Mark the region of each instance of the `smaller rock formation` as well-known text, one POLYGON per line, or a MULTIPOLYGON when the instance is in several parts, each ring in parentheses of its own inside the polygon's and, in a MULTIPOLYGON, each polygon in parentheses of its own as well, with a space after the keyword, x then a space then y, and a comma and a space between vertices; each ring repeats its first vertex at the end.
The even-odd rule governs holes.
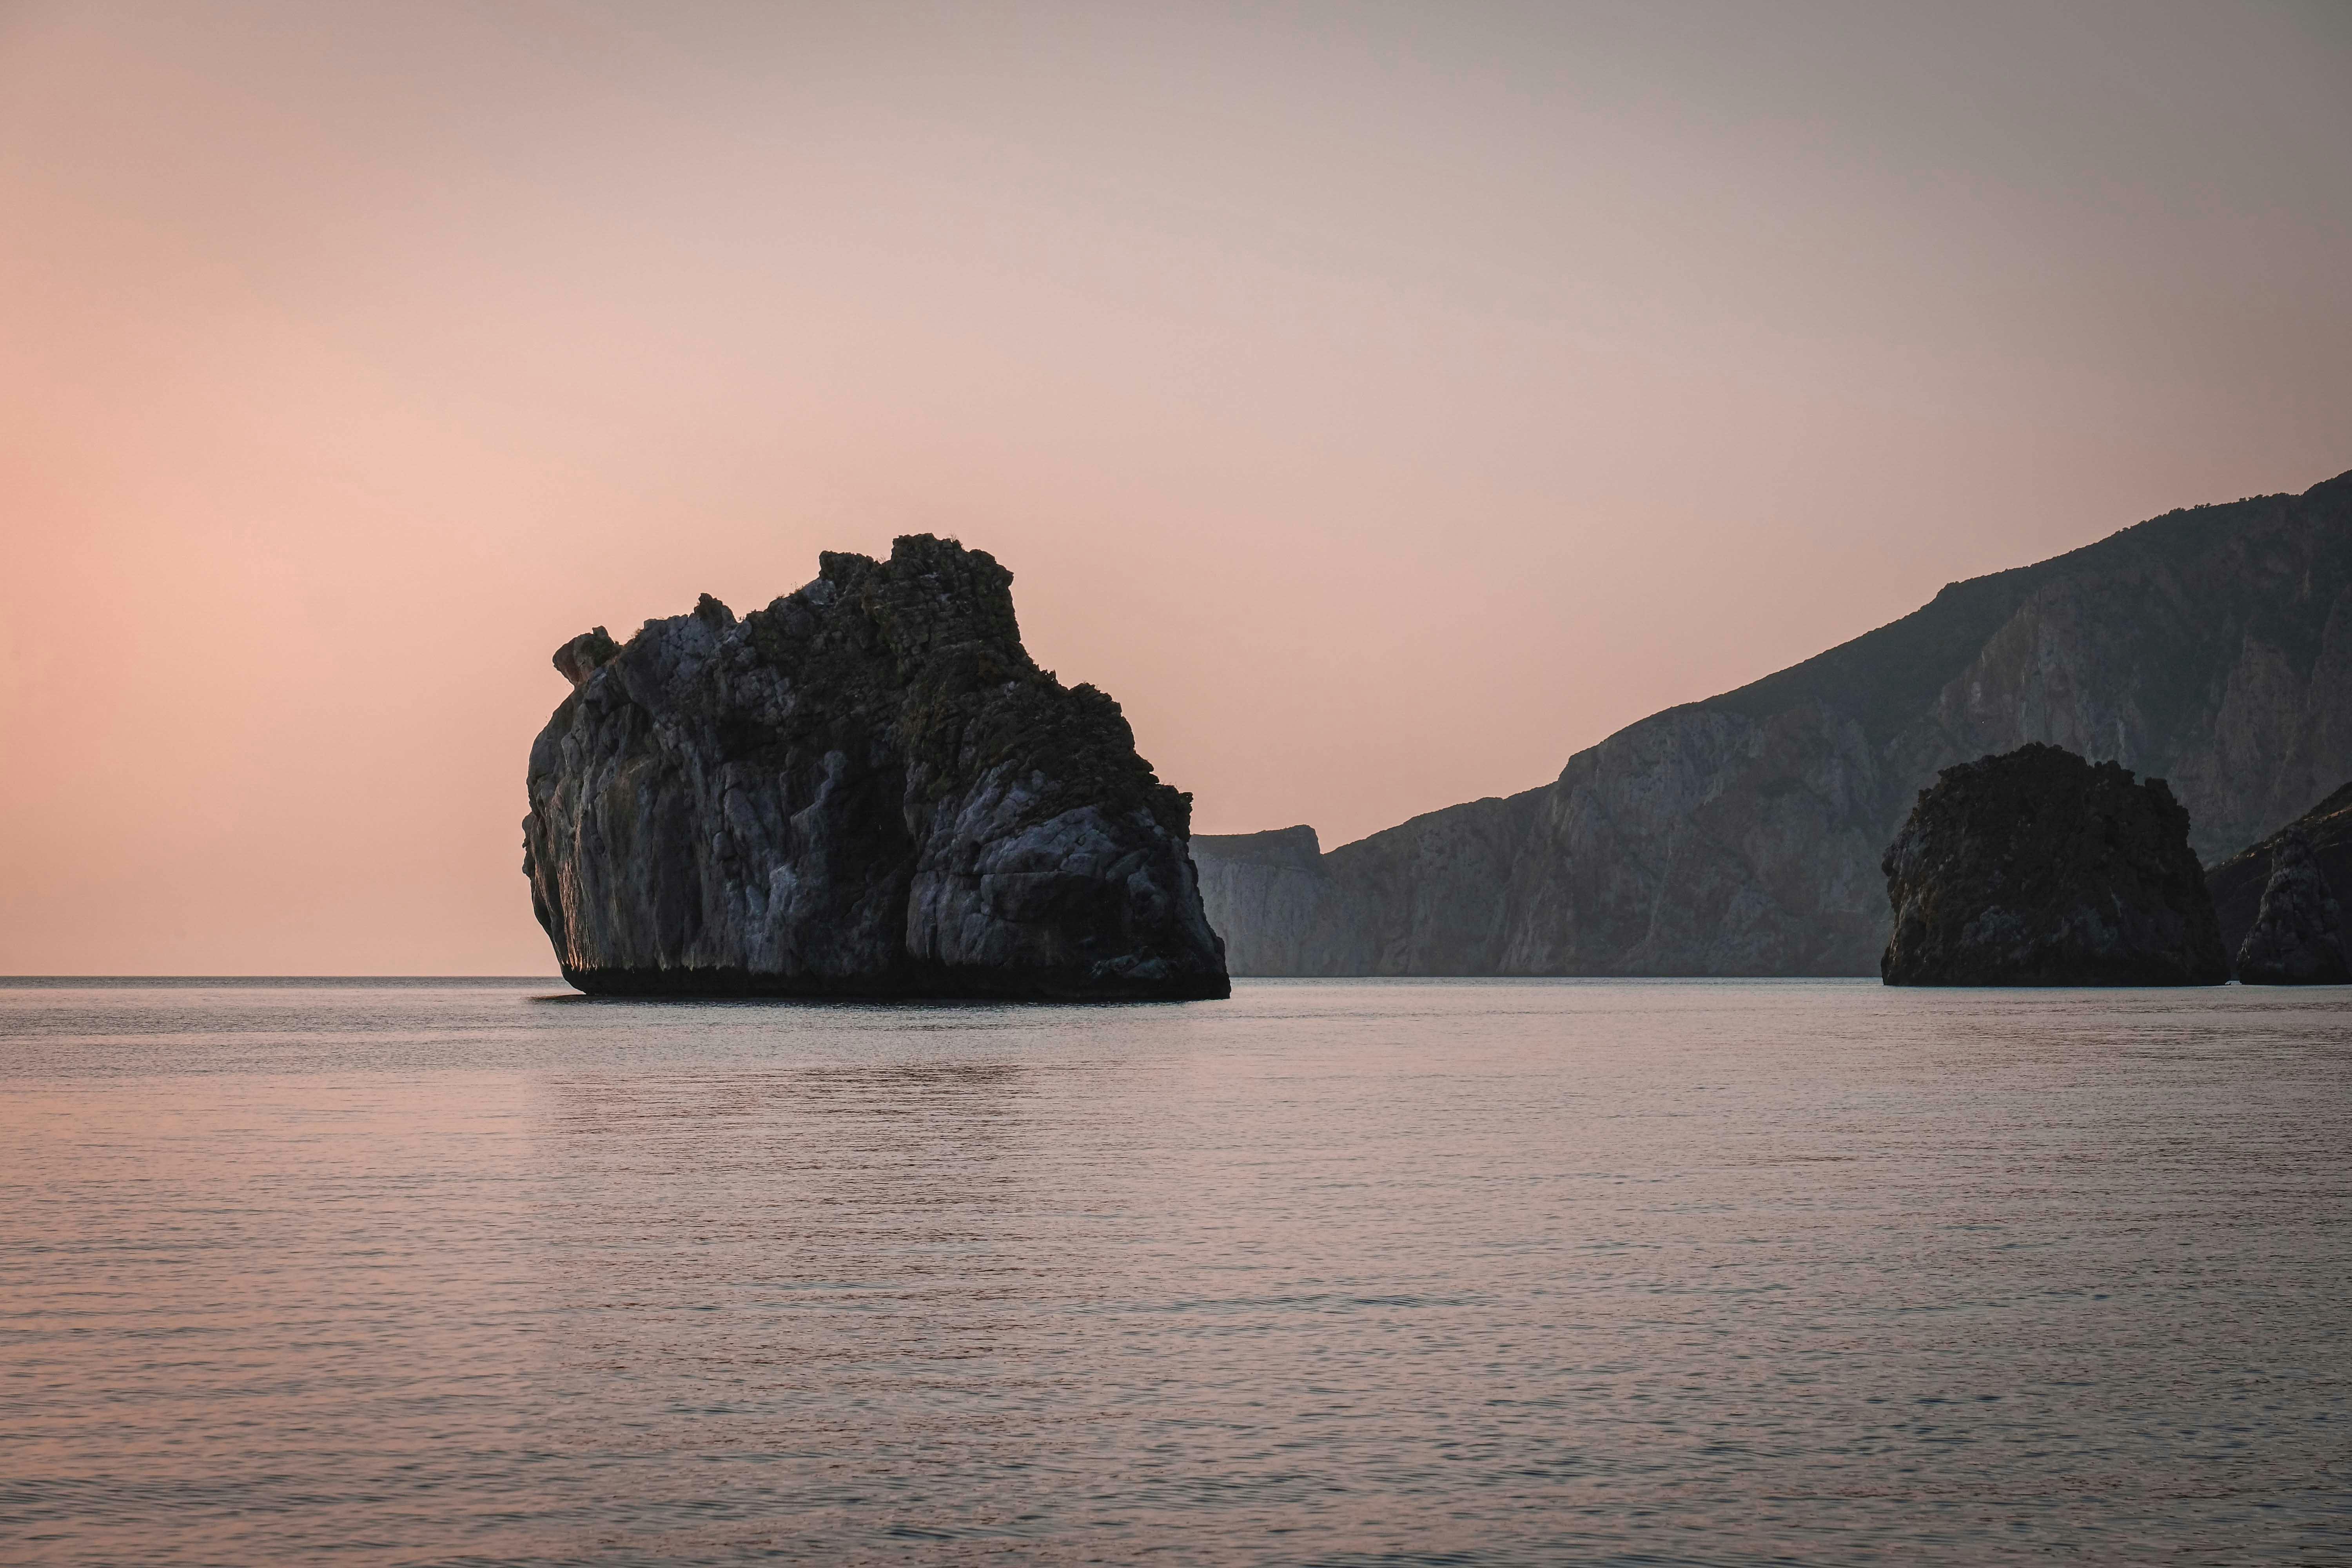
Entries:
POLYGON ((2352 983, 2352 963, 2347 963, 2340 907, 2303 833, 2288 832, 2281 837, 2254 922, 2237 954, 2238 979, 2247 984, 2342 984, 2352 983))
POLYGON ((1881 961, 1881 978, 1891 985, 2167 985, 2222 984, 2230 969, 2201 869, 2189 847, 2189 817, 2161 778, 2140 783, 2116 763, 2094 765, 2061 748, 2032 742, 2013 752, 1945 769, 1918 800, 1883 862, 1895 928, 1881 961))
POLYGON ((1007 571, 990 555, 929 534, 898 538, 887 560, 826 552, 816 580, 740 618, 708 595, 688 614, 648 623, 623 645, 599 626, 565 643, 553 660, 572 687, 532 746, 523 861, 536 910, 568 982, 592 994, 1147 1000, 1225 997, 1231 989, 1220 943, 1203 916, 1188 843, 1191 797, 1161 782, 1140 756, 1118 702, 1088 684, 1066 688, 1023 648, 1007 571))
POLYGON ((2252 929, 2278 855, 2289 837, 2304 839, 2320 875, 2332 889, 2352 889, 2352 783, 2347 783, 2281 830, 2210 867, 2206 876, 2220 923, 2225 952, 2238 953, 2252 929))

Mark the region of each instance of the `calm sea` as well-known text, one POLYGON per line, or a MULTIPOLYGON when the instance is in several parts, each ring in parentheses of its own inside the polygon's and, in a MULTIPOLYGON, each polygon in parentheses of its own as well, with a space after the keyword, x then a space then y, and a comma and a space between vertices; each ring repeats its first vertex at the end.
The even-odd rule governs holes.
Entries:
POLYGON ((726 1563, 777 1558, 839 1563, 2352 1563, 2352 993, 1931 993, 1844 983, 1257 982, 1223 1005, 1095 1007, 615 1004, 555 995, 558 985, 313 983, 0 986, 0 1559, 14 1563, 726 1563))

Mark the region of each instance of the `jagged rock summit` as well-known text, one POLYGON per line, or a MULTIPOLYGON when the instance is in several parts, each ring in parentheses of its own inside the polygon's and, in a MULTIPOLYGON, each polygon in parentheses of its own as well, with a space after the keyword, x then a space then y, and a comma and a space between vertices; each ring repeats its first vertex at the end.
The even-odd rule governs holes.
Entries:
POLYGON ((926 534, 898 538, 888 561, 826 552, 816 580, 740 619, 707 595, 690 614, 649 623, 623 647, 600 627, 563 645, 553 663, 574 685, 533 744, 523 868, 566 980, 589 994, 1175 999, 1228 996, 1223 945, 1205 921, 1188 846, 1191 798, 1156 778, 1114 700, 1087 684, 1066 689, 1022 647, 1006 571, 989 554, 926 534))
POLYGON ((1944 769, 1917 802, 1883 861, 1895 929, 1881 962, 1882 979, 1893 985, 2164 985, 2223 984, 2230 973, 2203 873, 2189 846, 2189 817, 2161 778, 2140 783, 2116 763, 2093 764, 2063 748, 2032 742, 2010 752, 1944 769))
POLYGON ((2340 906, 2304 834, 2291 831, 2281 836, 2254 921, 2236 956, 2238 978, 2248 984, 2352 984, 2352 963, 2347 963, 2340 906))

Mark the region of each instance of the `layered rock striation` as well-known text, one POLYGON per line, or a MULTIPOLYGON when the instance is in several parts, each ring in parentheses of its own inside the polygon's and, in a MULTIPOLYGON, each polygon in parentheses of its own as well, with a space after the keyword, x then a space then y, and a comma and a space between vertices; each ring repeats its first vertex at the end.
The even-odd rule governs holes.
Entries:
POLYGON ((1555 782, 1520 795, 1457 805, 1321 854, 1314 869, 1227 854, 1228 837, 1194 840, 1215 923, 1244 974, 1872 974, 1892 929, 1878 861, 1920 790, 1950 764, 2040 741, 2168 780, 2192 816, 2191 846, 2216 856, 2273 831, 2352 773, 2352 473, 2307 490, 2174 512, 2042 563, 1953 584, 1913 615, 1743 689, 1647 718, 1570 758, 1555 782))
POLYGON ((2201 868, 2189 846, 2189 816, 2160 778, 2140 783, 2117 763, 2093 764, 2061 748, 2032 742, 2011 752, 1945 769, 1924 792, 1882 861, 1894 929, 1879 966, 1885 984, 1913 985, 2168 985, 2223 984, 2230 972, 2201 868))
POLYGON ((707 595, 691 614, 649 623, 624 646, 598 628, 564 645, 554 664, 574 685, 531 748, 524 862, 537 913, 570 983, 592 994, 1150 999, 1221 997, 1230 994, 1221 942, 1204 919, 1188 845, 1190 797, 1157 780, 1114 700, 1087 684, 1066 689, 1023 649, 1005 570, 986 553, 922 534, 898 539, 887 562, 828 552, 814 582, 740 619, 707 595))
POLYGON ((2341 907, 2305 835, 2291 830, 2280 837, 2252 924, 2235 954, 2236 977, 2249 984, 2352 984, 2352 961, 2347 961, 2341 907))

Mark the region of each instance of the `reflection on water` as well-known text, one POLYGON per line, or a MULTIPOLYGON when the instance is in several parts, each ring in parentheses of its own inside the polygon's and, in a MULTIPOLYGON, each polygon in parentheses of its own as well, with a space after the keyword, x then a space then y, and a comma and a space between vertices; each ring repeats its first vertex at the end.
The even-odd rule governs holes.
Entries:
POLYGON ((1629 1562, 2345 1561, 2349 1556, 2352 1015, 2332 993, 1932 994, 1841 984, 1260 983, 1222 1005, 1086 1008, 562 1005, 531 987, 0 989, 0 1558, 21 1563, 728 1563, 742 1561, 1629 1562))

